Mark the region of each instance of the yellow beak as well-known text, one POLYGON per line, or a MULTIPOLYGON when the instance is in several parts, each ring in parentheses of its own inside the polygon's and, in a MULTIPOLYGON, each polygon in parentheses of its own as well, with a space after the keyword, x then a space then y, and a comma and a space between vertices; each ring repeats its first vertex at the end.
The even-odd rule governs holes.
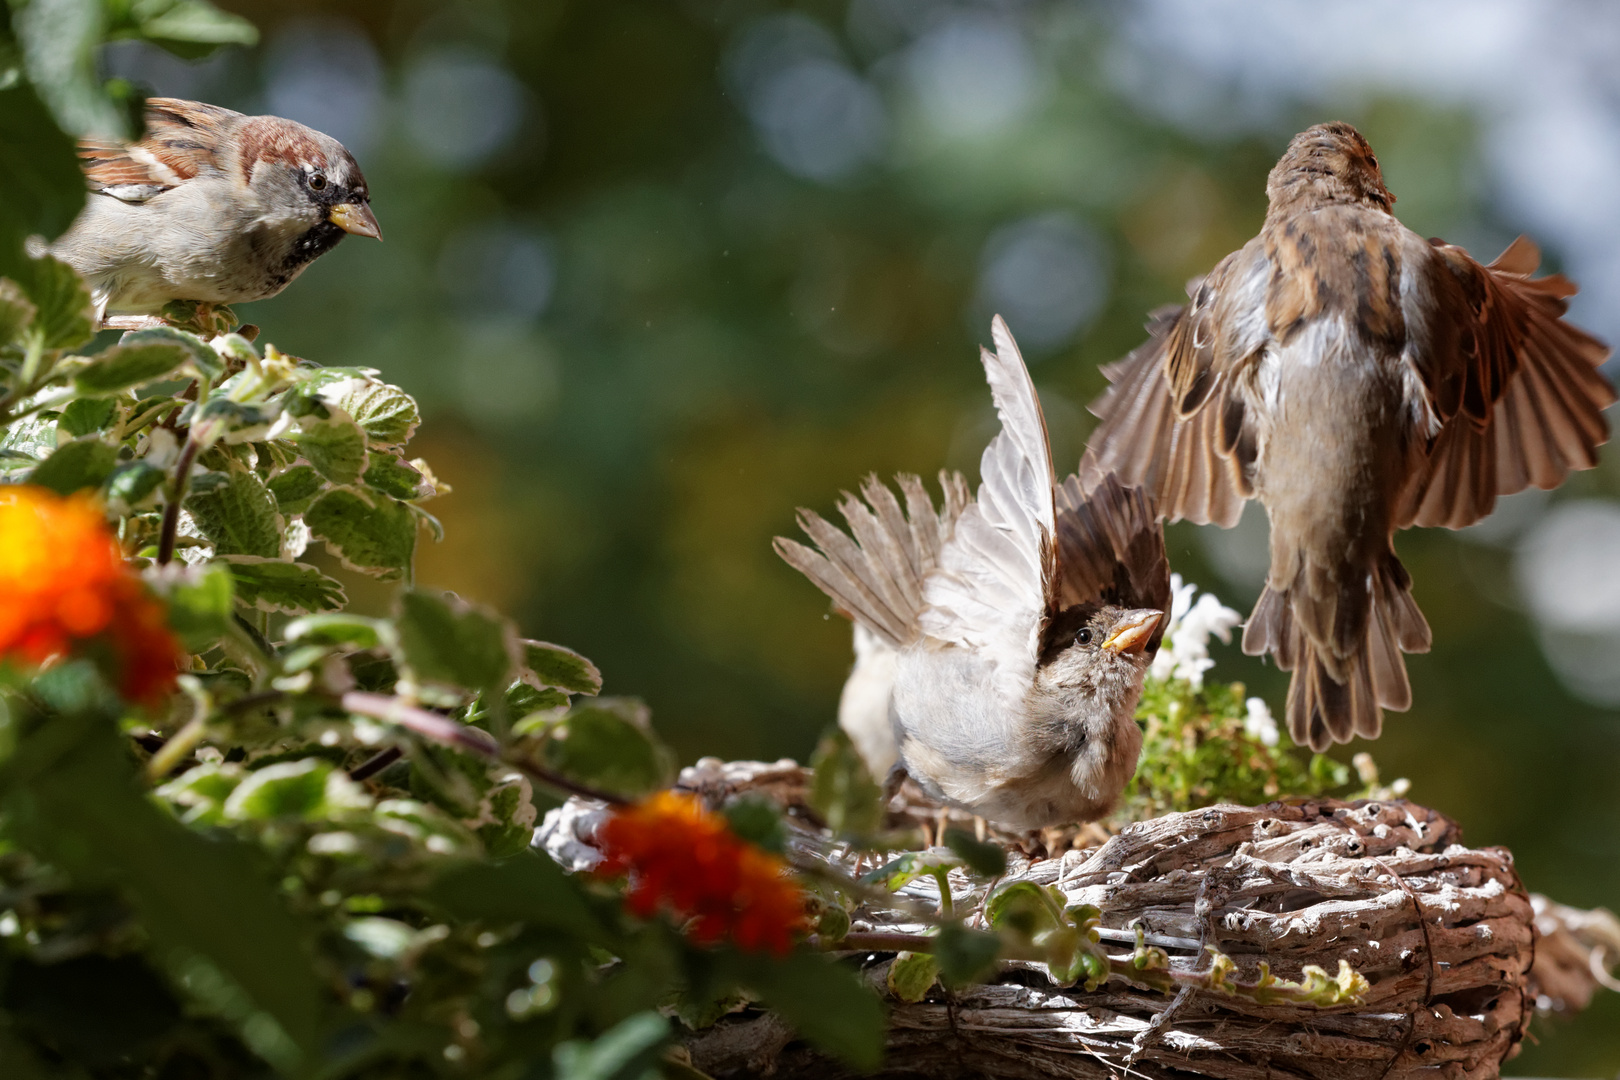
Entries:
POLYGON ((343 203, 332 208, 328 220, 348 233, 381 240, 382 236, 378 222, 368 205, 361 203, 343 203))
POLYGON ((1163 616, 1163 612, 1156 609, 1136 609, 1123 614, 1110 635, 1103 643, 1103 647, 1122 654, 1138 653, 1143 651, 1163 616))

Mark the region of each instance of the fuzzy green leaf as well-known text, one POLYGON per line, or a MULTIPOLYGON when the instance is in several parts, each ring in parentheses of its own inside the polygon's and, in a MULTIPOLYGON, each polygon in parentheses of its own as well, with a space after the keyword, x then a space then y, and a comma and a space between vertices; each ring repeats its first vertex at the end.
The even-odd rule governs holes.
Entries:
POLYGON ((885 1024, 883 1006, 854 972, 819 954, 799 950, 779 960, 752 955, 740 959, 742 982, 755 990, 762 1001, 779 1014, 817 1048, 837 1056, 861 1072, 875 1071, 882 1058, 885 1024))
MULTIPOLYGON (((186 59, 199 59, 223 45, 254 46, 260 38, 255 25, 240 16, 227 13, 204 0, 132 0, 127 9, 134 34, 151 41, 186 59)), ((115 35, 124 28, 115 25, 112 29, 115 35)))
POLYGON ((587 905, 578 882, 566 875, 548 856, 522 853, 502 862, 477 862, 458 865, 443 873, 427 890, 425 898, 460 918, 481 920, 496 925, 518 922, 561 931, 591 943, 603 944, 609 939, 606 930, 587 905))
POLYGON ((37 234, 53 239, 62 233, 82 209, 87 196, 73 138, 61 130, 31 84, 21 79, 0 91, 0 191, 6 196, 0 199, 0 272, 24 285, 28 262, 23 251, 24 237, 37 234))
POLYGON ((871 775, 863 759, 844 731, 835 728, 823 736, 810 763, 814 773, 809 799, 811 805, 822 817, 835 834, 843 836, 869 836, 875 833, 882 821, 881 788, 871 775))
POLYGON ((341 375, 342 369, 326 369, 325 376, 307 381, 306 386, 317 390, 322 400, 342 410, 356 421, 364 431, 372 445, 381 447, 398 446, 408 441, 414 433, 420 419, 418 408, 413 398, 400 388, 368 376, 341 375))
POLYGON ((373 452, 369 456, 369 463, 362 478, 366 485, 398 499, 407 501, 428 496, 434 493, 422 473, 396 454, 373 452))
POLYGON ((304 517, 313 534, 325 541, 329 549, 347 568, 387 580, 398 579, 410 567, 415 547, 418 522, 408 505, 378 493, 366 493, 353 487, 331 489, 320 496, 305 512, 304 517))
POLYGON ((307 509, 315 497, 326 485, 320 474, 311 465, 295 465, 272 476, 268 481, 268 486, 275 498, 279 509, 283 515, 292 515, 301 513, 307 509))
POLYGON ((553 727, 541 753, 547 765, 571 778, 626 797, 639 797, 668 786, 674 778, 674 759, 672 753, 651 735, 645 706, 633 700, 608 698, 577 705, 553 727))
POLYGON ((1000 940, 996 935, 968 928, 954 922, 948 922, 942 926, 936 940, 935 957, 939 964, 941 979, 949 985, 959 986, 982 980, 994 967, 1000 953, 1000 940))
POLYGON ((285 524, 268 489, 255 472, 235 468, 221 475, 224 479, 206 491, 196 491, 184 503, 204 536, 213 543, 216 555, 248 555, 270 558, 278 557, 285 524))
POLYGON ((234 580, 236 596, 245 604, 259 611, 299 614, 340 609, 348 602, 341 583, 305 563, 245 555, 227 555, 220 558, 234 580))
POLYGON ((367 462, 366 434, 351 417, 340 409, 308 398, 301 398, 289 405, 289 410, 296 418, 297 430, 286 437, 321 476, 335 484, 350 484, 359 478, 367 462))
POLYGON ((375 648, 382 639, 381 630, 382 624, 377 620, 344 613, 305 616, 288 623, 283 634, 289 643, 332 645, 347 645, 362 649, 375 648))
POLYGON ((87 343, 93 336, 94 311, 89 293, 83 281, 73 269, 52 255, 28 260, 18 276, 18 281, 37 309, 34 328, 42 333, 45 347, 53 349, 71 349, 87 343))
POLYGON ((168 376, 191 358, 188 351, 173 343, 154 341, 145 343, 114 345, 90 358, 89 364, 74 374, 74 387, 80 394, 107 396, 168 376))
POLYGON ((944 837, 945 845, 962 859, 963 863, 974 873, 983 877, 996 877, 1005 874, 1007 863, 1005 850, 993 842, 981 841, 970 833, 958 828, 946 829, 944 837))
POLYGON ((514 666, 515 632, 508 621, 491 611, 460 600, 452 595, 412 589, 402 592, 395 621, 404 665, 418 683, 428 683, 478 691, 506 686, 514 666))
POLYGON ((642 1012, 625 1019, 591 1042, 571 1040, 558 1044, 553 1051, 553 1076, 558 1080, 639 1080, 658 1075, 657 1065, 664 1045, 671 1037, 670 1022, 657 1012, 642 1012))
POLYGON ((556 688, 572 694, 596 695, 601 691, 602 679, 600 672, 592 662, 573 650, 545 642, 524 639, 521 644, 523 648, 524 680, 537 688, 556 688))
POLYGON ((107 481, 106 491, 109 502, 122 503, 124 507, 133 509, 144 503, 160 489, 167 479, 167 474, 162 470, 142 460, 121 464, 107 481))
POLYGON ((74 437, 80 437, 100 431, 112 418, 116 407, 112 400, 100 398, 80 398, 69 403, 62 411, 58 418, 58 430, 74 437))
POLYGON ((233 612, 233 582, 231 574, 221 565, 187 566, 177 561, 164 566, 149 568, 145 575, 147 582, 167 601, 169 625, 181 638, 188 653, 199 654, 212 647, 227 631, 233 612))
POLYGON ((917 953, 903 952, 898 954, 889 969, 886 980, 889 991, 902 1002, 915 1003, 922 1001, 938 979, 940 971, 938 960, 931 953, 917 953))
POLYGON ((99 488, 110 476, 117 463, 117 449, 92 436, 75 440, 62 444, 43 462, 33 470, 29 481, 64 495, 88 488, 99 488))
MULTIPOLYGON (((0 346, 16 342, 35 317, 37 309, 16 282, 0 277, 0 346)), ((4 242, 4 230, 0 227, 0 243, 4 242)), ((4 165, 0 163, 0 176, 3 176, 4 165)), ((0 100, 4 100, 4 95, 0 93, 0 100)))

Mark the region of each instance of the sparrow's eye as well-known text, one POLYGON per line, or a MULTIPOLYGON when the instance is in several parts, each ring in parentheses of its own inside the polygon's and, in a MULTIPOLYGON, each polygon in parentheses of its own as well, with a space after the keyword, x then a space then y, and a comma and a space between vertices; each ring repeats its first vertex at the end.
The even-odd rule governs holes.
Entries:
POLYGON ((1093 639, 1093 634, 1090 628, 1081 628, 1076 635, 1075 643, 1079 645, 1087 645, 1091 643, 1093 639))
POLYGON ((324 189, 327 185, 327 180, 323 174, 317 172, 312 174, 309 178, 308 182, 310 189, 318 191, 324 189))

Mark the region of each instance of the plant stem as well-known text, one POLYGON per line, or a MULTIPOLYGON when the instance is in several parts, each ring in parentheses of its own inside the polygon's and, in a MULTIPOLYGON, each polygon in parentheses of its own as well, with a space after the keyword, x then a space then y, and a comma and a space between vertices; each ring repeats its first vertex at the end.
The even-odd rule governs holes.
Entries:
POLYGON ((172 560, 177 537, 178 519, 189 480, 190 471, 202 447, 193 431, 186 441, 178 457, 174 481, 162 521, 157 559, 158 565, 165 565, 172 560))

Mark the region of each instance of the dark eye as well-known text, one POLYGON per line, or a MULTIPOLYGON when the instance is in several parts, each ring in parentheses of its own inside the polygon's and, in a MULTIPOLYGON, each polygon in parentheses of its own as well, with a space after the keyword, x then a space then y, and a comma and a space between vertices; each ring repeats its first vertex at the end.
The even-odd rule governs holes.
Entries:
POLYGON ((1075 643, 1079 645, 1087 645, 1091 643, 1093 639, 1093 632, 1088 628, 1081 628, 1076 635, 1075 643))
POLYGON ((309 187, 313 190, 323 190, 327 185, 327 181, 323 174, 315 173, 310 176, 308 181, 309 187))

